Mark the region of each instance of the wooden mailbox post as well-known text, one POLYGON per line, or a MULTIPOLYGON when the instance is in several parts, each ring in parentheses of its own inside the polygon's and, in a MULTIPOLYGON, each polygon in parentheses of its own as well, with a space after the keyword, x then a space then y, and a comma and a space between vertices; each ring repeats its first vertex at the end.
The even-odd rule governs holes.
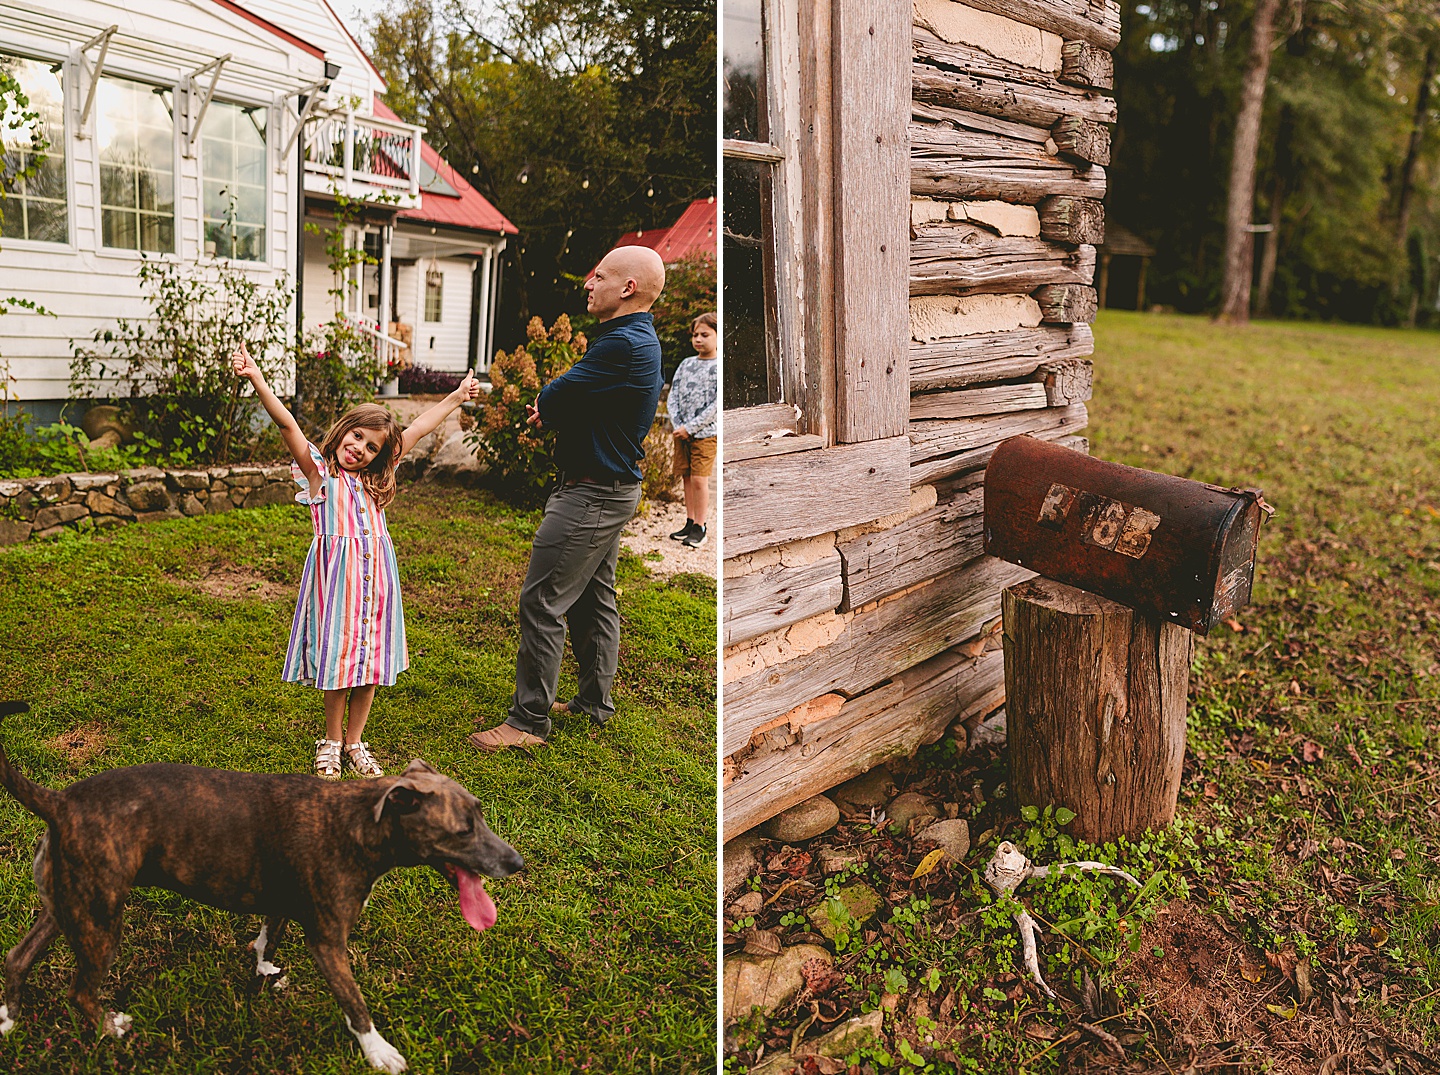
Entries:
POLYGON ((1064 805, 1077 812, 1071 834, 1093 843, 1136 834, 1174 819, 1184 754, 1186 701, 1193 632, 1204 633, 1249 601, 1263 500, 1258 490, 1230 490, 1099 460, 1025 435, 1002 442, 987 466, 984 490, 984 551, 1037 572, 1041 577, 1006 589, 1003 597, 1004 651, 1012 784, 1021 805, 1064 805))

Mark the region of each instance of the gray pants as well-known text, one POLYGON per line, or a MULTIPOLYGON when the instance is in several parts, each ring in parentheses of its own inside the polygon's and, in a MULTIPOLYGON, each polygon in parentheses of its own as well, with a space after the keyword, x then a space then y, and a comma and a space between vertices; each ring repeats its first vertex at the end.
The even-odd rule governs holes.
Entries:
POLYGON ((550 496, 534 540, 528 569, 519 604, 520 641, 516 667, 516 684, 506 724, 544 738, 551 732, 550 706, 555 699, 568 619, 572 647, 579 667, 578 690, 569 707, 603 724, 615 712, 610 693, 617 668, 620 624, 614 580, 622 528, 633 518, 641 493, 641 483, 601 485, 583 482, 559 487, 550 496))

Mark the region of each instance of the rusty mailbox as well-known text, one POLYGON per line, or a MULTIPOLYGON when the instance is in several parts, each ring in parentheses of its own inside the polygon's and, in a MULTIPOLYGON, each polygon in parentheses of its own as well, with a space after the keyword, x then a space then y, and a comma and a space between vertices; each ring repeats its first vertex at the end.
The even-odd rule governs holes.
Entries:
POLYGON ((1257 489, 1228 489, 1103 461, 1026 435, 1001 442, 987 466, 984 483, 984 548, 990 555, 1024 566, 1048 578, 1100 595, 1204 634, 1249 601, 1264 499, 1257 489))

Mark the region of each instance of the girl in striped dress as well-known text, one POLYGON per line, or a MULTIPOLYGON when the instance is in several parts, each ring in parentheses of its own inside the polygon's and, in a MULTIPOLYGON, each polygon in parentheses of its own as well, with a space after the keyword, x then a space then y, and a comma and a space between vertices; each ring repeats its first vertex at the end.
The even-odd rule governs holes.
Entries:
POLYGON ((341 777, 342 757, 358 774, 372 778, 385 775, 362 737, 377 685, 391 686, 408 664, 398 570, 383 511, 396 493, 395 470, 399 460, 464 402, 479 395, 479 383, 471 370, 457 389, 403 430, 390 412, 375 403, 353 407, 332 426, 318 447, 309 441, 242 345, 232 358, 235 374, 250 381, 293 457, 293 472, 301 490, 295 500, 310 507, 314 536, 304 568, 282 679, 323 689, 326 735, 316 741, 315 772, 328 780, 341 777))

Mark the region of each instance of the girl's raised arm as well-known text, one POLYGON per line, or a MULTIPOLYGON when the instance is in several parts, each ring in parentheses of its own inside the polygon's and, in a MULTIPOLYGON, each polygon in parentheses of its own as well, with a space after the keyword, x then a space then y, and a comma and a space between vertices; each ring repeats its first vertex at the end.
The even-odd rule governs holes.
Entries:
POLYGON ((467 372, 461 384, 442 401, 423 412, 403 431, 401 458, 424 437, 440 426, 449 415, 463 403, 476 398, 480 392, 480 384, 472 369, 467 372))
POLYGON ((266 411, 279 429, 283 440, 295 461, 313 489, 318 484, 319 474, 310 452, 308 441, 293 416, 266 383, 264 376, 242 341, 231 356, 235 376, 249 379, 266 411))

